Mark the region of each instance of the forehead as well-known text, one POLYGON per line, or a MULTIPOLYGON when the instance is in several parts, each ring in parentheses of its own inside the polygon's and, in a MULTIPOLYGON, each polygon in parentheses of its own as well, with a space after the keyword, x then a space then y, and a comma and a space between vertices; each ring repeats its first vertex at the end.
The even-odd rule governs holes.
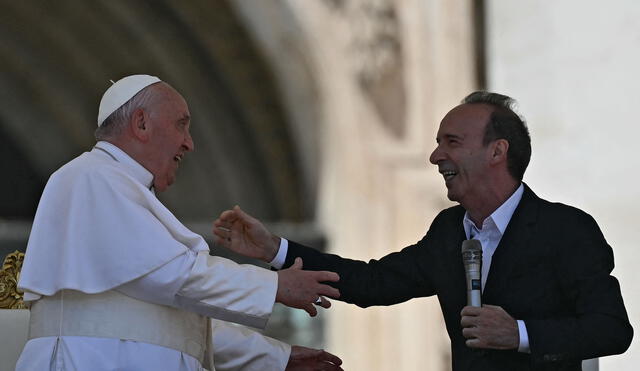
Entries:
POLYGON ((178 119, 186 118, 190 117, 189 108, 184 98, 174 89, 166 83, 161 83, 154 87, 156 92, 154 110, 158 111, 165 115, 167 115, 171 118, 178 119))
POLYGON ((487 123, 493 110, 492 107, 485 104, 461 104, 448 112, 442 120, 438 132, 438 138, 449 135, 464 136, 477 136, 482 137, 487 123))

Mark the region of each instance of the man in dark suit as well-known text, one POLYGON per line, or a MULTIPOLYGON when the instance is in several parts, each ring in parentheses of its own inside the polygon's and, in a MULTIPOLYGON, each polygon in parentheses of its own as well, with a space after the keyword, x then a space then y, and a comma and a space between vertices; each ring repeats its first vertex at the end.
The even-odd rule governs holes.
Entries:
POLYGON ((513 99, 496 93, 474 92, 442 119, 437 136, 438 145, 429 158, 444 177, 449 199, 461 204, 439 212, 424 238, 416 244, 367 263, 320 252, 271 235, 262 224, 238 208, 224 212, 215 223, 218 242, 239 253, 268 261, 277 267, 291 265, 296 258, 303 258, 305 269, 335 271, 341 276, 336 286, 341 292, 341 300, 361 306, 390 305, 418 297, 437 295, 450 336, 453 370, 581 370, 581 360, 624 352, 629 347, 633 334, 617 281, 611 274, 614 264, 612 250, 605 240, 595 220, 585 212, 569 206, 540 199, 522 180, 531 155, 530 137, 525 122, 511 110, 513 99), (466 306, 466 281, 460 250, 463 239, 479 239, 483 248, 483 304, 481 308, 466 306))

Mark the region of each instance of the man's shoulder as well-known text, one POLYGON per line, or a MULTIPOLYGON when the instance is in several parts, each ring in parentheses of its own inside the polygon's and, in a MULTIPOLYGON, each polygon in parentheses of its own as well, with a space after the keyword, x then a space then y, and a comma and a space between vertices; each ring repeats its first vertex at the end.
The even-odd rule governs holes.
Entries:
POLYGON ((463 207, 459 205, 455 205, 445 209, 441 210, 436 216, 430 226, 430 230, 457 229, 462 226, 462 222, 464 215, 466 211, 463 207))
POLYGON ((455 205, 448 208, 441 210, 438 214, 434 220, 434 223, 437 219, 438 221, 451 220, 462 220, 466 211, 461 205, 455 205))
POLYGON ((530 193, 523 198, 522 202, 536 204, 540 214, 541 220, 545 220, 551 223, 561 223, 560 226, 563 223, 577 222, 582 224, 585 223, 596 223, 593 217, 585 211, 577 207, 560 202, 547 200, 539 197, 529 190, 530 193))

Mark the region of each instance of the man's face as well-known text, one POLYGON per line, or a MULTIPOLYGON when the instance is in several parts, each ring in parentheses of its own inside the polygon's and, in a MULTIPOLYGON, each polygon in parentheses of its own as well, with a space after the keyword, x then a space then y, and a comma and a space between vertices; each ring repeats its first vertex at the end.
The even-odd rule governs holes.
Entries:
POLYGON ((148 116, 150 129, 149 140, 146 144, 148 149, 147 168, 154 176, 153 184, 156 191, 163 192, 175 181, 176 171, 185 153, 194 150, 194 145, 190 133, 190 115, 188 107, 182 96, 169 86, 165 84, 157 85, 158 97, 151 103, 151 107, 148 111, 148 116))
POLYGON ((490 147, 482 144, 486 125, 490 117, 491 107, 481 104, 464 104, 454 108, 443 118, 438 131, 436 140, 438 144, 429 159, 431 163, 438 166, 439 172, 443 175, 448 192, 448 198, 453 201, 457 201, 462 205, 474 205, 481 199, 489 186, 489 173, 490 147))

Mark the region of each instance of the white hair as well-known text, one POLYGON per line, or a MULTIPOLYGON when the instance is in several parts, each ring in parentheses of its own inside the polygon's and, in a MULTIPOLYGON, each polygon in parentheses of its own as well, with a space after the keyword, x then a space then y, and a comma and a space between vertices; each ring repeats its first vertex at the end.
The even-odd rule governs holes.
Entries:
POLYGON ((148 109, 151 102, 154 96, 154 92, 151 88, 155 83, 144 88, 133 97, 122 105, 105 119, 101 126, 97 128, 94 134, 96 141, 111 139, 120 135, 126 124, 137 109, 148 109))

